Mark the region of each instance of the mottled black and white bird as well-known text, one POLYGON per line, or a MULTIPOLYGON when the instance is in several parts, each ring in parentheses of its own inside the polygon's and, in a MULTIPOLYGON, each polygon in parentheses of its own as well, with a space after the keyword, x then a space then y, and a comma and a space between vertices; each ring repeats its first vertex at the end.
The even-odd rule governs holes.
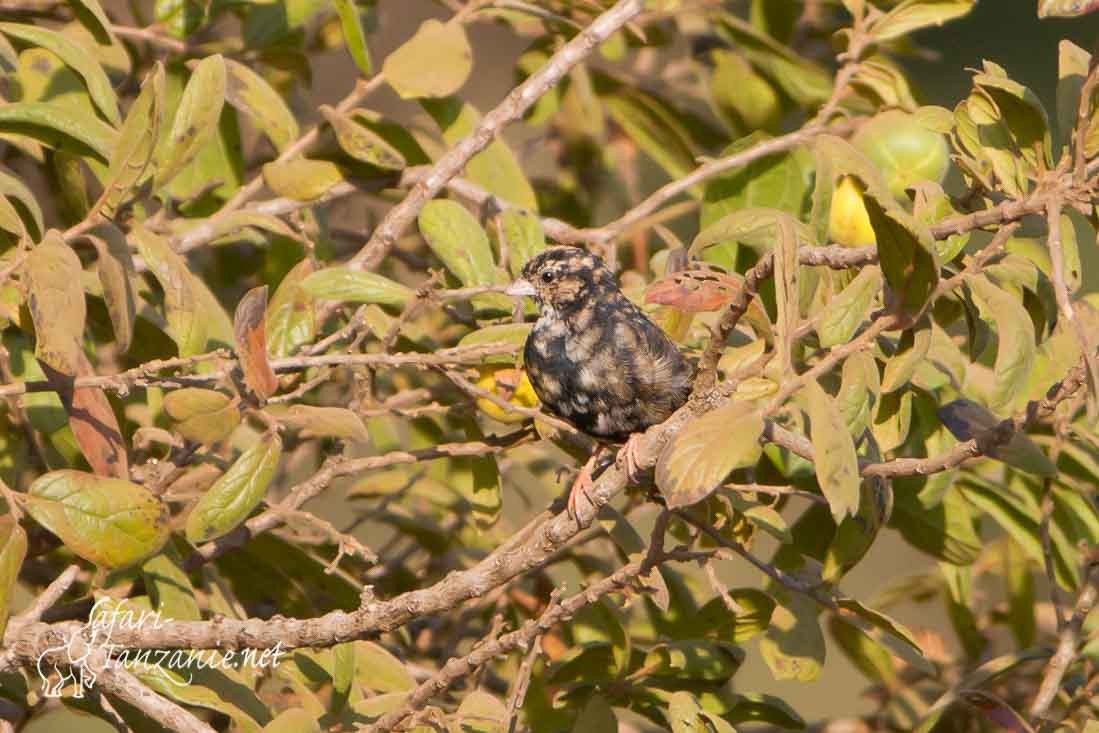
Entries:
POLYGON ((636 475, 635 434, 665 420, 689 398, 692 368, 663 330, 620 292, 612 273, 600 257, 575 247, 558 246, 546 249, 526 263, 519 276, 506 291, 513 296, 533 296, 541 312, 525 344, 524 361, 531 384, 545 408, 603 443, 593 454, 570 489, 568 510, 574 518, 579 496, 588 500, 596 462, 608 443, 626 443, 624 456, 629 475, 636 475))

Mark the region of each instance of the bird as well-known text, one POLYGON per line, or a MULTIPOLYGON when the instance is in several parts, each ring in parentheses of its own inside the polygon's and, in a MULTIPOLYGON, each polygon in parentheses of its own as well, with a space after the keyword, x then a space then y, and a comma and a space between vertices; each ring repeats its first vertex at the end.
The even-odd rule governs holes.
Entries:
POLYGON ((568 514, 576 520, 581 496, 594 507, 590 494, 599 457, 613 444, 623 444, 622 457, 629 481, 636 482, 638 439, 646 428, 662 422, 686 402, 691 390, 693 368, 666 333, 621 292, 610 269, 598 255, 573 246, 551 246, 531 258, 505 291, 508 295, 533 297, 540 312, 525 342, 523 356, 528 379, 544 408, 595 439, 598 445, 570 488, 567 504, 568 514))

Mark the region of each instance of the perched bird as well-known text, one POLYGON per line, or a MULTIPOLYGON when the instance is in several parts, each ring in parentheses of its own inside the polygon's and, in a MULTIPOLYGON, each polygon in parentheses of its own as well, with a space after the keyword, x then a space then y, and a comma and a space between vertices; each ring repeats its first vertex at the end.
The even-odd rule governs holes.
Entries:
POLYGON ((595 467, 608 443, 626 443, 623 456, 630 479, 637 474, 635 434, 665 420, 688 399, 691 385, 691 367, 665 332, 623 295, 602 258, 576 247, 550 247, 528 261, 506 292, 513 296, 533 296, 541 312, 524 346, 524 360, 529 379, 544 407, 602 443, 580 472, 569 493, 568 510, 574 518, 580 495, 589 501, 595 467))

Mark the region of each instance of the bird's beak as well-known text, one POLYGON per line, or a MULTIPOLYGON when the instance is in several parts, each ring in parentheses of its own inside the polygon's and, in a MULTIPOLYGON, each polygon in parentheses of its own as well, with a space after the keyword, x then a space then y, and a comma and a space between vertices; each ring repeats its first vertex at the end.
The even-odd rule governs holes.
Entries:
POLYGON ((523 278, 519 278, 514 281, 506 288, 505 293, 510 296, 535 296, 535 290, 531 283, 523 278))

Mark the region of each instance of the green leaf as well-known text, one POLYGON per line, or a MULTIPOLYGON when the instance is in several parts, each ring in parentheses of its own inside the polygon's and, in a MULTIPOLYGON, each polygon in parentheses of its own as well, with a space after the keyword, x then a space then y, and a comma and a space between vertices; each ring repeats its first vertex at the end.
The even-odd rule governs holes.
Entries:
POLYGON ((302 708, 291 708, 282 712, 262 728, 262 733, 320 733, 320 725, 315 715, 302 708))
POLYGON ((963 565, 971 563, 980 555, 984 545, 977 531, 976 519, 968 503, 962 498, 958 489, 951 488, 939 498, 911 490, 897 490, 894 499, 894 511, 889 524, 898 530, 910 544, 934 556, 953 564, 963 565))
POLYGON ((39 238, 45 231, 41 209, 33 192, 19 179, 12 175, 5 168, 0 168, 0 195, 15 200, 22 206, 20 216, 24 217, 29 232, 35 240, 39 238), (26 221, 23 211, 30 215, 30 220, 26 221))
MULTIPOLYGON (((767 156, 713 178, 706 186, 701 208, 700 227, 704 229, 729 214, 748 208, 775 209, 799 217, 805 207, 810 189, 812 161, 802 148, 767 156)), ((721 158, 733 155, 765 142, 771 137, 759 132, 736 141, 721 152, 721 158)))
POLYGON ((0 131, 28 136, 49 147, 79 155, 86 155, 90 153, 105 162, 109 160, 119 134, 107 124, 88 114, 83 114, 68 107, 45 102, 15 102, 0 105, 0 131))
POLYGON ((246 65, 231 59, 225 59, 226 78, 225 99, 235 108, 249 117, 254 125, 266 135, 278 151, 282 152, 300 136, 299 126, 296 118, 281 95, 262 77, 246 65))
MULTIPOLYGON (((517 206, 532 211, 538 211, 537 196, 515 154, 502 138, 497 137, 482 151, 473 157, 466 165, 466 177, 495 195, 517 206)), ((451 97, 443 100, 422 100, 421 103, 442 130, 444 139, 448 146, 453 146, 472 133, 481 120, 481 114, 471 105, 451 97)), ((411 161, 406 151, 405 157, 411 161)))
POLYGON ((227 78, 225 61, 219 53, 203 59, 194 70, 182 94, 171 128, 165 141, 157 152, 155 178, 155 188, 161 188, 181 172, 199 153, 216 134, 226 94, 227 78))
POLYGON ((361 417, 351 409, 336 407, 323 407, 300 404, 295 404, 284 413, 279 414, 279 419, 286 424, 303 431, 303 437, 325 436, 364 442, 369 441, 369 435, 361 417))
POLYGON ((0 517, 0 635, 4 633, 10 613, 13 590, 18 579, 18 575, 26 555, 27 545, 27 534, 10 513, 0 517))
POLYGON ((894 353, 886 364, 881 386, 882 393, 892 392, 907 385, 918 367, 925 361, 931 342, 932 333, 930 319, 926 315, 910 328, 903 331, 894 353))
POLYGON ((170 335, 177 345, 181 356, 192 356, 217 347, 228 347, 235 343, 232 322, 206 284, 192 273, 183 258, 173 251, 165 239, 153 233, 139 223, 131 228, 131 233, 146 264, 163 288, 170 335))
POLYGON ((940 25, 968 14, 976 4, 976 0, 905 0, 870 25, 869 32, 879 42, 901 37, 923 28, 940 25))
POLYGON ((285 275, 268 304, 266 329, 269 354, 275 358, 287 357, 305 344, 313 342, 316 332, 316 318, 313 298, 303 286, 304 282, 313 272, 312 262, 308 259, 303 259, 285 275))
POLYGON ((0 32, 9 37, 50 51, 81 76, 95 105, 111 125, 117 126, 121 121, 118 109, 118 100, 107 74, 93 56, 79 45, 60 33, 42 27, 17 23, 0 23, 0 32))
POLYGON ((873 356, 865 352, 858 352, 850 356, 844 361, 840 389, 836 397, 836 402, 851 436, 860 437, 867 427, 880 399, 880 379, 876 361, 873 356))
POLYGON ((448 200, 434 200, 427 203, 420 212, 418 219, 420 230, 431 249, 464 286, 490 285, 495 281, 495 265, 487 235, 473 215, 458 203, 448 200))
POLYGON ((899 448, 907 439, 912 423, 912 412, 913 392, 909 390, 899 390, 882 394, 877 406, 871 428, 880 452, 888 452, 899 448))
POLYGON ((197 388, 184 388, 169 392, 163 399, 163 410, 176 423, 175 428, 184 438, 208 445, 219 441, 230 435, 240 422, 240 409, 236 401, 226 394, 212 390, 197 388))
POLYGON ((164 544, 170 533, 168 508, 145 488, 121 479, 107 478, 72 470, 59 470, 42 475, 32 483, 27 492, 26 508, 33 518, 60 538, 71 551, 89 561, 109 569, 129 566, 157 552, 164 544))
POLYGON ((1009 408, 1024 390, 1036 356, 1035 333, 1033 322, 1020 300, 995 285, 984 275, 967 275, 965 281, 979 302, 986 317, 991 318, 996 325, 998 345, 993 373, 994 377, 993 384, 988 396, 990 410, 998 411, 1009 408))
POLYGON ((670 508, 688 506, 702 500, 714 491, 732 470, 754 466, 761 456, 762 447, 759 441, 764 425, 761 414, 756 406, 746 402, 735 402, 710 412, 688 423, 663 449, 656 465, 656 483, 670 508))
POLYGON ((777 603, 771 618, 771 624, 759 644, 760 654, 776 680, 794 680, 805 682, 817 680, 824 662, 826 650, 824 637, 818 622, 818 608, 814 601, 803 595, 790 592, 771 583, 770 591, 777 603))
POLYGON ((669 697, 668 705, 664 714, 672 733, 705 733, 708 729, 702 714, 703 710, 693 696, 688 691, 673 692, 669 697))
POLYGON ((357 160, 388 170, 402 170, 407 163, 402 154, 379 135, 369 128, 359 124, 336 109, 322 104, 320 111, 331 126, 343 151, 357 160))
POLYGON ((614 712, 604 697, 599 694, 593 694, 578 716, 572 728, 573 733, 588 733, 592 731, 618 731, 618 722, 614 712))
POLYGON ((923 308, 937 284, 939 276, 933 239, 926 226, 921 225, 905 212, 894 205, 886 205, 868 193, 863 193, 863 201, 876 238, 880 265, 886 281, 892 290, 898 306, 906 313, 915 314, 923 308))
POLYGON ((340 19, 345 44, 350 54, 364 76, 372 76, 373 68, 358 10, 354 0, 332 0, 340 19))
POLYGON ((816 462, 815 468, 819 485, 829 504, 833 517, 838 524, 848 515, 854 515, 858 511, 860 492, 860 480, 858 462, 854 444, 838 405, 813 379, 805 385, 808 396, 808 409, 811 422, 811 436, 816 462))
POLYGON ((859 327, 866 319, 875 296, 880 292, 882 283, 881 271, 878 267, 870 266, 862 269, 856 277, 838 294, 828 302, 815 326, 822 348, 829 348, 849 341, 859 327))
POLYGON ((158 61, 154 68, 146 77, 142 84, 141 91, 132 105, 120 130, 117 142, 110 156, 110 164, 102 195, 92 208, 109 218, 125 200, 135 186, 140 183, 146 172, 154 154, 163 112, 165 89, 165 75, 163 66, 158 61))
POLYGON ((486 692, 479 690, 474 690, 465 696, 455 714, 460 725, 458 729, 462 733, 502 733, 506 730, 508 715, 506 708, 500 700, 486 692))
POLYGON ((298 201, 311 201, 321 198, 333 187, 346 179, 339 166, 329 161, 314 160, 301 157, 295 157, 290 159, 265 164, 262 169, 263 178, 268 187, 278 195, 298 201))
POLYGON ((402 662, 378 643, 359 640, 355 641, 356 675, 359 682, 368 689, 378 694, 410 691, 416 687, 416 682, 402 662))
POLYGON ((101 6, 98 0, 69 0, 68 2, 74 14, 80 22, 92 35, 99 44, 110 45, 113 39, 110 32, 111 22, 101 6))
POLYGON ((709 85, 711 104, 733 131, 745 129, 750 131, 774 128, 783 113, 781 99, 768 81, 756 72, 748 62, 739 54, 729 51, 718 49, 710 54, 715 66, 709 85))
POLYGON ((262 501, 268 486, 275 475, 282 450, 282 441, 276 433, 266 433, 251 447, 243 453, 233 464, 207 491, 199 500, 187 518, 186 532, 187 540, 196 545, 225 535, 241 524, 262 501))
POLYGON ((541 219, 531 212, 521 209, 509 208, 498 216, 508 251, 508 267, 513 277, 518 277, 524 264, 547 247, 541 219))
POLYGON ((187 574, 183 568, 178 554, 170 544, 165 551, 147 560, 142 567, 142 574, 150 599, 164 620, 194 621, 201 620, 201 613, 195 597, 194 589, 187 574))
POLYGON ((415 34, 387 57, 383 64, 382 73, 386 80, 403 99, 446 97, 456 92, 465 84, 472 68, 472 52, 463 25, 455 22, 443 23, 433 18, 423 22, 415 34))
POLYGON ((729 241, 736 241, 759 252, 770 251, 777 236, 780 221, 789 222, 797 236, 799 246, 816 244, 815 236, 809 227, 782 211, 766 208, 747 208, 728 214, 699 232, 693 240, 689 250, 689 256, 697 256, 706 248, 729 241))
POLYGON ((1091 54, 1068 40, 1061 40, 1059 46, 1058 82, 1056 93, 1056 102, 1058 129, 1062 141, 1067 143, 1071 137, 1077 118, 1081 92, 1091 64, 1091 54))
POLYGON ((753 65, 769 77, 799 105, 812 106, 822 103, 828 98, 832 90, 832 81, 827 71, 816 63, 799 56, 782 44, 731 13, 721 12, 716 28, 719 34, 730 40, 753 65))
POLYGON ((727 591, 737 609, 733 611, 721 596, 716 596, 700 608, 694 618, 694 623, 698 633, 716 636, 719 640, 731 643, 740 644, 757 635, 767 629, 775 606, 775 601, 761 590, 750 588, 740 588, 727 591))
POLYGON ((415 296, 415 292, 406 286, 372 272, 359 271, 340 266, 323 269, 308 275, 301 281, 301 288, 314 298, 344 302, 374 303, 404 308, 415 296))

